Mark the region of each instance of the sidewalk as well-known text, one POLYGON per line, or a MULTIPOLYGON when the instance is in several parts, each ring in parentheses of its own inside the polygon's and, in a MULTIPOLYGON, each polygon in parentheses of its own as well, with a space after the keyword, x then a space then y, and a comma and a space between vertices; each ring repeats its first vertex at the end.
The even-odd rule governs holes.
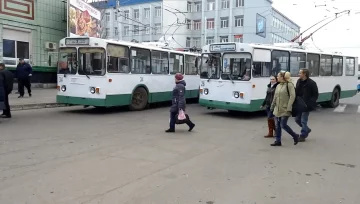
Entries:
POLYGON ((14 90, 12 94, 9 95, 9 102, 12 110, 18 110, 35 109, 46 108, 59 107, 66 106, 63 104, 57 104, 56 102, 56 98, 57 90, 55 89, 50 89, 34 88, 36 89, 32 89, 32 97, 29 97, 25 89, 25 96, 22 98, 18 98, 19 94, 15 94, 16 90, 17 89, 14 90))

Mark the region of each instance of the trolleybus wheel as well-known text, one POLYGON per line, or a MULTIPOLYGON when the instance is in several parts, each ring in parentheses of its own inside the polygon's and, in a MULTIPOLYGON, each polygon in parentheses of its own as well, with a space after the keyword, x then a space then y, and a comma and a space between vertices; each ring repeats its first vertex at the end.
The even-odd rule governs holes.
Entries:
POLYGON ((145 109, 148 103, 148 95, 147 91, 143 88, 142 87, 138 87, 133 93, 132 96, 132 100, 130 106, 130 110, 137 111, 145 109))
POLYGON ((331 100, 329 101, 328 106, 331 108, 336 108, 339 104, 340 97, 340 93, 339 88, 335 88, 332 94, 331 100))

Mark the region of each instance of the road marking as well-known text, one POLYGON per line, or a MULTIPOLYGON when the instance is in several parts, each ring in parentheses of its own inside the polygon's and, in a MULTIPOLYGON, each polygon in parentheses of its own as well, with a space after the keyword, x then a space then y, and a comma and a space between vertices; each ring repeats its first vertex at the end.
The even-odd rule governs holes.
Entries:
POLYGON ((357 112, 360 113, 360 106, 359 104, 357 112))
POLYGON ((347 105, 345 104, 341 104, 343 105, 339 105, 336 109, 335 107, 334 112, 344 112, 345 109, 347 105))

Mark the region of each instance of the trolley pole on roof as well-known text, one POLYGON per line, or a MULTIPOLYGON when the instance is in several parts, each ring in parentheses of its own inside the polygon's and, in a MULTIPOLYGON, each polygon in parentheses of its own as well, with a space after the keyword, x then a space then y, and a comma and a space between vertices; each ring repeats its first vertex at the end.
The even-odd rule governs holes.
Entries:
MULTIPOLYGON (((323 19, 320 21, 309 27, 309 28, 302 32, 294 38, 290 41, 292 42, 295 42, 297 40, 306 32, 317 25, 333 17, 328 17, 324 19, 323 19)), ((320 29, 330 23, 337 19, 339 14, 341 14, 347 12, 349 15, 350 11, 351 10, 344 10, 344 11, 336 13, 335 14, 335 18, 329 22, 324 25, 320 27, 320 29)), ((317 30, 312 33, 308 36, 301 40, 300 40, 299 44, 301 45, 304 41, 311 37, 312 35, 313 34, 319 30, 318 28, 317 30)))
POLYGON ((339 16, 337 15, 342 14, 346 12, 348 14, 350 14, 350 10, 344 10, 344 11, 337 13, 335 13, 335 18, 325 24, 317 29, 315 31, 311 33, 300 41, 299 44, 300 46, 308 39, 314 35, 312 34, 314 34, 321 29, 332 22, 339 18, 343 16, 344 15, 339 16))

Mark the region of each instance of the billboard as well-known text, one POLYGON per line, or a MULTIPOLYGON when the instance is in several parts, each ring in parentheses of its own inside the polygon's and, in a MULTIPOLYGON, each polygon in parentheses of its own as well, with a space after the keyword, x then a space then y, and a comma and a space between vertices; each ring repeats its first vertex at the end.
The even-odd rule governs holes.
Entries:
POLYGON ((96 37, 100 37, 101 25, 100 27, 101 19, 101 12, 90 5, 86 3, 82 0, 69 0, 68 15, 68 36, 81 36, 96 37))
POLYGON ((266 18, 262 16, 259 14, 257 14, 256 19, 256 35, 258 35, 262 37, 266 38, 266 18))

